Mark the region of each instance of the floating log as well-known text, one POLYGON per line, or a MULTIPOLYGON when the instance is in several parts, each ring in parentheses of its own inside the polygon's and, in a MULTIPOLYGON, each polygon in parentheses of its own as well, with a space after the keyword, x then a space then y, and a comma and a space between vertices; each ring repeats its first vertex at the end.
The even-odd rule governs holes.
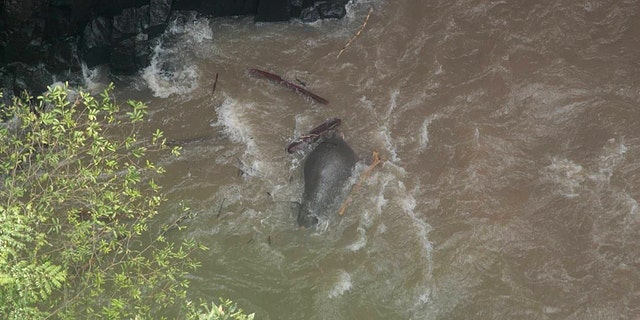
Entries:
POLYGON ((311 143, 315 142, 321 137, 327 134, 341 124, 341 120, 338 118, 331 118, 319 125, 310 130, 309 132, 293 141, 288 145, 286 149, 288 153, 293 153, 297 151, 301 150, 307 145, 311 143))
POLYGON ((255 77, 264 78, 268 80, 283 86, 295 92, 306 96, 310 98, 316 102, 322 104, 329 104, 328 100, 325 99, 317 95, 298 85, 292 83, 286 80, 275 74, 265 71, 257 69, 250 69, 249 73, 255 77))

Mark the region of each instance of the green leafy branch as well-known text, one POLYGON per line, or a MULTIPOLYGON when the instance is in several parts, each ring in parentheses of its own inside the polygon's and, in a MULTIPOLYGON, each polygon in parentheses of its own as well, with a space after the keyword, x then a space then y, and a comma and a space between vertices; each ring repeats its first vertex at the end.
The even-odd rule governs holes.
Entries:
POLYGON ((137 135, 148 108, 143 102, 127 101, 128 111, 121 111, 112 94, 112 84, 97 96, 82 92, 74 93, 66 86, 50 88, 48 92, 34 99, 28 96, 14 100, 11 106, 3 108, 12 119, 0 127, 0 176, 3 182, 0 186, 0 317, 11 319, 55 317, 68 318, 119 318, 152 317, 166 309, 176 309, 185 302, 188 283, 184 276, 199 265, 192 257, 193 251, 206 249, 193 241, 169 243, 162 234, 143 246, 141 237, 149 233, 149 225, 165 198, 153 177, 166 171, 154 162, 154 155, 170 151, 174 156, 179 156, 179 148, 169 148, 159 128, 147 139, 140 139, 137 135))

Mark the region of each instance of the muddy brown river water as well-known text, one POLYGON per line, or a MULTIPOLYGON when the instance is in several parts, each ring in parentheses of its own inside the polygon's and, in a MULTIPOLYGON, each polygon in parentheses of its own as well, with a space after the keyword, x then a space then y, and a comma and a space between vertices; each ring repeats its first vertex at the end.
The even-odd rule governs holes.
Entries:
POLYGON ((214 300, 219 296, 230 298, 263 319, 640 319, 640 6, 637 0, 482 1, 474 0, 364 0, 351 2, 346 18, 312 23, 253 23, 251 18, 204 19, 188 15, 174 21, 156 49, 152 65, 138 76, 117 81, 118 96, 146 101, 151 108, 150 128, 161 127, 167 137, 184 144, 181 158, 161 158, 168 172, 161 182, 170 199, 159 218, 168 223, 180 216, 180 203, 190 206, 193 217, 184 223, 185 230, 168 234, 175 240, 194 238, 211 248, 199 255, 203 267, 191 275, 191 297, 214 300), (313 231, 297 228, 295 202, 300 201, 302 155, 288 155, 284 148, 293 137, 334 116, 342 119, 341 132, 360 157, 354 176, 362 175, 375 149, 386 161, 362 182, 345 214, 313 231), (317 104, 283 88, 249 75, 249 68, 258 68, 282 75, 330 101, 328 105, 317 104), (339 51, 361 27, 371 7, 371 15, 362 33, 337 57, 339 51), (220 76, 212 93, 216 73, 220 76))

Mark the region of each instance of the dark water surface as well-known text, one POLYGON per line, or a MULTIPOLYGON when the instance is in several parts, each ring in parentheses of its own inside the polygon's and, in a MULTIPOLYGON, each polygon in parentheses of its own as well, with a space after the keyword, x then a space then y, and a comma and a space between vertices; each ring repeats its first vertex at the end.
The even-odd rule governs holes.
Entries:
POLYGON ((250 18, 208 20, 189 16, 176 20, 157 49, 153 64, 138 77, 117 83, 121 96, 147 100, 152 112, 150 127, 161 127, 170 139, 180 140, 185 149, 180 159, 162 158, 168 172, 162 183, 171 200, 160 218, 167 223, 180 216, 179 203, 188 204, 195 216, 183 224, 188 228, 168 234, 174 239, 194 238, 212 248, 200 255, 203 266, 192 275, 191 297, 212 300, 219 296, 231 298, 263 319, 640 319, 640 1, 609 0, 511 1, 449 0, 373 0, 352 2, 346 19, 314 23, 254 24, 250 18), (323 224, 319 231, 301 230, 295 225, 295 204, 301 198, 301 155, 289 156, 284 150, 288 140, 330 117, 343 119, 342 132, 361 158, 355 176, 362 175, 375 149, 387 160, 362 182, 344 216, 323 224), (261 68, 307 84, 307 88, 332 102, 328 105, 315 104, 282 88, 249 76, 248 68, 261 68), (360 28, 370 8, 374 8, 363 32, 338 59, 338 52, 360 28), (220 77, 212 94, 215 73, 220 77))

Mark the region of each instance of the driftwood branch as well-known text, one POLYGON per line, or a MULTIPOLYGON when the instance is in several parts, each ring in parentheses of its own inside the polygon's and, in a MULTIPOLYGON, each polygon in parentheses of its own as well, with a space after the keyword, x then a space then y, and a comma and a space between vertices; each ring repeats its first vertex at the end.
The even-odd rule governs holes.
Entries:
POLYGON ((265 71, 257 69, 250 69, 249 73, 256 77, 263 78, 275 83, 283 86, 294 92, 304 95, 321 104, 329 104, 328 100, 325 99, 317 95, 298 85, 292 83, 286 80, 275 74, 265 71))
POLYGON ((317 126, 304 135, 296 139, 289 144, 286 149, 288 153, 293 153, 297 151, 301 150, 307 145, 316 141, 321 137, 341 124, 341 120, 338 118, 333 118, 327 120, 321 124, 317 126))
POLYGON ((373 7, 371 7, 363 23, 358 31, 343 47, 338 54, 336 58, 339 58, 346 49, 356 38, 360 36, 360 35, 363 31, 368 21, 373 10, 373 7))

